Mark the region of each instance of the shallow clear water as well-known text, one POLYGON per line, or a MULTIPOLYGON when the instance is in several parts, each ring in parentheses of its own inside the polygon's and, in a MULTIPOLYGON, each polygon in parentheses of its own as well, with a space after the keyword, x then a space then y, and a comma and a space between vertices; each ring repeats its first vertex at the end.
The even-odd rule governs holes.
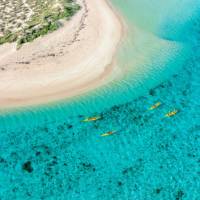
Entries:
POLYGON ((140 0, 112 0, 113 4, 123 15, 129 28, 128 33, 122 44, 117 56, 117 63, 124 73, 123 77, 86 95, 77 98, 72 101, 56 103, 50 107, 28 108, 21 112, 0 115, 0 199, 4 200, 17 199, 67 199, 73 200, 86 199, 120 200, 124 199, 131 200, 161 199, 162 200, 181 199, 196 200, 200 199, 200 102, 199 98, 200 90, 200 44, 200 1, 194 0, 172 1, 140 0), (88 123, 79 122, 89 115, 101 115, 103 119, 88 123), (175 108, 180 111, 173 118, 164 118, 165 114, 175 108), (149 107, 158 101, 162 102, 162 106, 149 112, 149 107), (111 130, 118 130, 115 134, 108 137, 100 137, 101 134, 111 130))

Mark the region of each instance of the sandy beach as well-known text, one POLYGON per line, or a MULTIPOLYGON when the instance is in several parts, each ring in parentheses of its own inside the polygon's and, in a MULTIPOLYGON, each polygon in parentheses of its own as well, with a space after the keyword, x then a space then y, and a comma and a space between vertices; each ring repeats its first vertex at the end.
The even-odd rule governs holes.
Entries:
POLYGON ((67 98, 86 92, 99 86, 105 83, 108 78, 115 70, 113 64, 114 56, 122 34, 122 26, 116 14, 115 14, 106 0, 78 0, 77 2, 81 5, 82 9, 69 21, 63 21, 63 25, 60 29, 41 38, 35 40, 31 43, 27 43, 17 50, 15 44, 7 44, 0 46, 0 108, 4 108, 44 103, 47 103, 56 100, 67 98))

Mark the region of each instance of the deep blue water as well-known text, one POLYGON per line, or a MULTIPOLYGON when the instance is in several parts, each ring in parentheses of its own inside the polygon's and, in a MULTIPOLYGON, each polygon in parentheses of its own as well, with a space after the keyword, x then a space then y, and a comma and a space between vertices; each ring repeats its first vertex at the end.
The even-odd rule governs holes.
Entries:
MULTIPOLYGON (((78 101, 72 106, 64 102, 56 104, 50 107, 43 107, 38 109, 28 108, 22 112, 0 115, 0 199, 5 200, 21 199, 76 200, 82 199, 93 200, 157 200, 200 200, 200 194, 200 78, 200 13, 198 9, 198 1, 186 0, 179 2, 178 6, 171 10, 171 5, 175 6, 177 1, 169 1, 169 12, 160 14, 151 20, 150 16, 147 21, 139 22, 139 14, 130 19, 128 9, 145 5, 136 0, 131 2, 127 1, 127 6, 118 0, 113 0, 122 10, 128 14, 130 24, 134 22, 140 29, 145 32, 141 39, 146 36, 146 31, 168 42, 177 43, 179 50, 172 55, 163 46, 163 50, 152 55, 153 61, 148 65, 156 68, 147 68, 161 70, 155 77, 152 70, 143 71, 145 79, 140 76, 125 76, 125 81, 117 82, 121 87, 115 90, 115 83, 100 92, 102 96, 97 99, 96 91, 85 97, 93 100, 84 100, 78 101), (97 121, 86 123, 80 121, 89 115, 101 115, 101 119, 97 121), (176 108, 179 112, 170 119, 163 115, 176 108), (101 133, 117 129, 115 134, 105 137, 100 137, 101 133), (150 112, 149 107, 159 101, 163 104, 150 112), (175 20, 173 15, 183 17, 184 21, 175 20), (162 54, 166 55, 167 59, 161 63, 162 54), (143 80, 137 84, 136 80, 143 80), (160 23, 156 22, 158 16, 160 23)), ((154 5, 146 3, 145 9, 153 12, 168 2, 156 3, 151 1, 154 5)), ((128 63, 131 56, 119 52, 119 63, 124 61, 124 55, 128 63)), ((139 51, 133 55, 132 59, 148 46, 140 46, 143 42, 137 44, 139 51)), ((126 49, 126 41, 122 50, 126 49)), ((151 46, 154 40, 150 41, 151 46)), ((147 34, 147 38, 152 37, 147 34)))

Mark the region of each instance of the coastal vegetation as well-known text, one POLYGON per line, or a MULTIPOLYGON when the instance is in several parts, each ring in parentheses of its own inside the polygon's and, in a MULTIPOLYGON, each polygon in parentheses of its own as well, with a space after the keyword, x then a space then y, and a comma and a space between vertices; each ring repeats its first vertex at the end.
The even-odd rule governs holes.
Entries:
POLYGON ((15 0, 11 2, 6 0, 2 0, 0 3, 0 45, 6 43, 17 42, 18 49, 24 43, 33 41, 35 39, 48 33, 58 29, 61 25, 60 20, 63 19, 69 20, 81 7, 73 0, 15 0))

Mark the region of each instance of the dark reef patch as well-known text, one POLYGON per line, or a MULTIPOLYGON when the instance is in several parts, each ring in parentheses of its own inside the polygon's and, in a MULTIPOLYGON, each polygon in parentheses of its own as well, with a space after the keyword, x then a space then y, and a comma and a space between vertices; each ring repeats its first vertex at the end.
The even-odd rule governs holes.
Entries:
POLYGON ((31 161, 29 161, 25 162, 22 166, 22 168, 25 172, 26 171, 30 173, 33 172, 33 169, 31 161))

